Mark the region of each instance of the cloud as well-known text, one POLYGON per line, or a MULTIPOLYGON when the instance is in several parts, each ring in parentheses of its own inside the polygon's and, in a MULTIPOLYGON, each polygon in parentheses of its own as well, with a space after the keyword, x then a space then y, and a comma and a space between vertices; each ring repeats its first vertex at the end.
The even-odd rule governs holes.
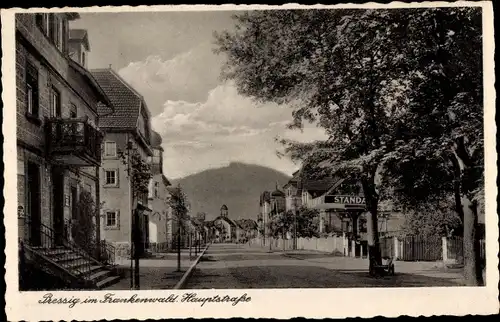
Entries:
POLYGON ((183 101, 166 101, 163 106, 163 111, 152 119, 152 126, 163 138, 165 172, 168 176, 175 178, 198 172, 210 168, 224 166, 233 161, 239 161, 267 166, 289 173, 293 172, 297 167, 288 159, 277 157, 276 152, 280 147, 274 138, 278 135, 288 137, 302 141, 309 141, 321 137, 321 130, 314 128, 306 128, 304 132, 287 130, 286 125, 291 119, 291 109, 272 104, 259 104, 248 98, 240 96, 232 83, 226 83, 218 86, 210 91, 206 101, 194 103, 183 101))
POLYGON ((125 80, 144 96, 152 115, 156 115, 161 112, 163 103, 168 100, 175 101, 185 101, 194 102, 206 100, 208 91, 219 84, 219 73, 223 58, 214 54, 212 51, 213 45, 208 41, 202 43, 188 51, 179 54, 170 59, 165 60, 160 55, 149 56, 145 60, 132 62, 118 72, 125 80))

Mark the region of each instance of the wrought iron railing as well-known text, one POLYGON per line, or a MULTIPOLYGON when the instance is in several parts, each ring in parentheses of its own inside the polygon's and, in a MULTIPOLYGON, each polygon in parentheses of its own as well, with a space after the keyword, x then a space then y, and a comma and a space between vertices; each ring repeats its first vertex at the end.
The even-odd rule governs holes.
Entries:
POLYGON ((47 144, 50 152, 63 152, 73 151, 77 148, 83 148, 84 152, 88 154, 100 164, 101 158, 101 149, 102 133, 88 122, 87 118, 53 118, 48 120, 46 124, 47 130, 47 144))
POLYGON ((66 271, 71 275, 75 277, 83 278, 87 277, 91 270, 93 259, 76 245, 67 238, 65 230, 58 232, 39 222, 34 223, 28 217, 25 220, 26 237, 24 240, 24 244, 39 252, 48 260, 53 262, 66 271))
POLYGON ((115 248, 112 244, 108 243, 104 240, 101 240, 99 244, 94 237, 90 237, 84 234, 86 238, 82 241, 77 237, 83 235, 78 230, 78 225, 75 225, 72 220, 65 220, 65 235, 64 235, 67 239, 71 239, 72 243, 75 245, 89 257, 98 261, 105 265, 115 265, 115 248))
POLYGON ((104 240, 101 240, 100 245, 100 261, 107 265, 115 265, 115 258, 116 250, 114 246, 104 240))

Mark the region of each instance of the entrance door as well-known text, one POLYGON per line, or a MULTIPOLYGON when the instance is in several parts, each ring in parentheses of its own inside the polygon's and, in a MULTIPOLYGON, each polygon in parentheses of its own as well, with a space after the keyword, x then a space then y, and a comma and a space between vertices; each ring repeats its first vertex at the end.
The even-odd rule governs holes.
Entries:
POLYGON ((53 196, 53 228, 55 236, 55 246, 63 246, 64 226, 64 173, 62 169, 58 168, 53 168, 52 172, 53 196))
POLYGON ((38 165, 30 162, 27 167, 27 215, 29 226, 29 241, 31 245, 36 246, 41 246, 41 210, 40 195, 41 191, 40 182, 40 171, 38 165))

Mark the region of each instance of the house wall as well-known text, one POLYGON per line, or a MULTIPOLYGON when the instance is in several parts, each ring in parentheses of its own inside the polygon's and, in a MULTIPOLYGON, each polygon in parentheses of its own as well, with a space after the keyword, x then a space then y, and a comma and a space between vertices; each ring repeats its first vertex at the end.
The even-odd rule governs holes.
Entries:
MULTIPOLYGON (((130 204, 131 200, 130 189, 130 182, 127 173, 127 167, 117 153, 117 157, 109 157, 104 155, 104 150, 103 148, 102 161, 100 171, 101 198, 103 203, 101 231, 104 240, 112 242, 120 242, 129 243, 131 236, 130 232, 131 224, 131 209, 130 204), (108 186, 105 184, 106 180, 105 176, 106 170, 118 170, 118 181, 116 186, 108 186), (107 227, 106 222, 106 211, 117 211, 117 227, 107 227)), ((129 134, 120 132, 106 132, 102 143, 109 141, 115 142, 117 151, 125 151, 129 134)))
MULTIPOLYGON (((150 225, 155 227, 155 231, 150 230, 149 237, 150 242, 161 243, 167 242, 167 228, 171 228, 171 224, 168 226, 169 214, 169 208, 166 202, 168 194, 168 192, 163 182, 163 178, 161 173, 156 173, 158 174, 154 175, 151 181, 149 192, 149 206, 152 210, 152 214, 150 217, 150 225), (158 194, 156 197, 154 194, 154 184, 158 182, 158 194)), ((170 239, 171 237, 171 229, 170 231, 170 239)))
MULTIPOLYGON (((70 71, 68 58, 65 52, 61 52, 42 32, 35 22, 35 14, 16 14, 16 21, 16 84, 16 104, 18 176, 18 204, 26 210, 26 167, 28 162, 36 163, 40 168, 40 188, 42 224, 52 227, 53 223, 53 203, 51 173, 53 164, 45 158, 45 131, 44 126, 46 119, 50 117, 49 103, 51 87, 55 87, 60 94, 61 104, 61 116, 67 119, 70 115, 70 107, 75 105, 78 116, 85 115, 95 124, 97 120, 96 108, 97 100, 93 94, 89 84, 81 77, 75 73, 70 71), (36 68, 38 73, 38 122, 27 116, 26 77, 26 66, 28 62, 36 68)), ((90 184, 94 200, 98 201, 96 194, 96 170, 93 166, 84 168, 65 170, 64 179, 64 189, 65 199, 71 197, 70 190, 71 184, 76 185, 78 193, 90 184)), ((64 216, 67 221, 71 218, 71 204, 76 201, 69 199, 69 203, 65 204, 64 211, 64 216)), ((57 16, 64 18, 65 14, 57 16)), ((67 21, 63 22, 67 25, 67 21)))

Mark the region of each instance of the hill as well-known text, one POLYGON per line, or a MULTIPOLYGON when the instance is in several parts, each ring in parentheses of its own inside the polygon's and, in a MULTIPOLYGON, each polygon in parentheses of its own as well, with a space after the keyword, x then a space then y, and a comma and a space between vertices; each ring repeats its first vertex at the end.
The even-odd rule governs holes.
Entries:
POLYGON ((173 180, 172 185, 180 184, 188 197, 191 207, 191 214, 195 214, 202 211, 207 213, 207 220, 214 220, 220 213, 220 209, 223 204, 226 204, 229 210, 229 217, 232 219, 252 219, 256 220, 259 212, 259 201, 260 195, 264 190, 273 191, 277 181, 280 189, 291 177, 273 169, 257 165, 248 164, 237 162, 233 162, 226 167, 211 169, 179 179, 173 180))

